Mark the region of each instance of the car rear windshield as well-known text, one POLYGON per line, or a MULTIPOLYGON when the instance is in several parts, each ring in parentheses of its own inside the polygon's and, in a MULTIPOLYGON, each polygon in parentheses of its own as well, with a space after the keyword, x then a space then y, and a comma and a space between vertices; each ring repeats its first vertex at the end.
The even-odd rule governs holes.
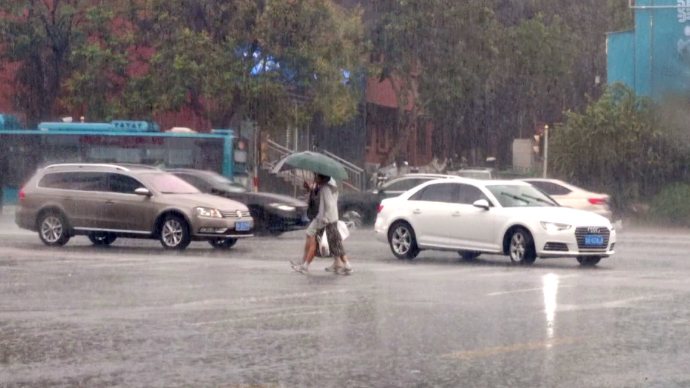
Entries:
POLYGON ((190 194, 201 193, 196 188, 180 178, 171 174, 165 173, 157 173, 155 174, 143 174, 142 176, 146 181, 149 184, 157 191, 163 194, 190 194))
POLYGON ((487 187, 497 199, 502 207, 549 207, 558 206, 554 201, 537 189, 531 186, 513 185, 489 185, 487 187))

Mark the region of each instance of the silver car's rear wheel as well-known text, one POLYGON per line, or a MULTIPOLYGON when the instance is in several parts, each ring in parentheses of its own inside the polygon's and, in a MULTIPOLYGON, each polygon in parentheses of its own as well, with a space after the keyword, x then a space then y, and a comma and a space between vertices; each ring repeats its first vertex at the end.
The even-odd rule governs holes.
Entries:
POLYGON ((188 224, 182 217, 171 215, 165 218, 161 224, 159 236, 161 243, 165 249, 185 249, 190 244, 191 240, 188 224))
POLYGON ((61 246, 67 243, 70 238, 68 234, 66 223, 63 216, 57 213, 54 213, 46 213, 41 216, 39 220, 39 236, 43 243, 49 246, 61 246))

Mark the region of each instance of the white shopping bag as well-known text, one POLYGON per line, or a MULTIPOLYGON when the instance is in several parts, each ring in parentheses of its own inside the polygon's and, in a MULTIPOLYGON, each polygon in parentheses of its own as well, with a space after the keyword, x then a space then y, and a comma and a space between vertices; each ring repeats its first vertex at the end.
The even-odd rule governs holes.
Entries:
POLYGON ((330 256, 330 251, 326 232, 325 229, 322 235, 319 240, 319 253, 321 257, 326 257, 330 256))
POLYGON ((346 224, 342 221, 338 221, 337 224, 337 228, 340 234, 343 241, 347 239, 349 237, 350 233, 348 228, 346 224))

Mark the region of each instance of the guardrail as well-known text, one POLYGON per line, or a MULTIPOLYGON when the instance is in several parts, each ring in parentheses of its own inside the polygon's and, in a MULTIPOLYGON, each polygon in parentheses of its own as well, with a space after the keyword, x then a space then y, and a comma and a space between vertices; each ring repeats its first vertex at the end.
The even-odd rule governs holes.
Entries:
MULTIPOLYGON (((345 168, 348 175, 348 179, 342 182, 343 186, 351 190, 358 191, 364 190, 365 180, 365 175, 364 170, 342 158, 326 150, 318 150, 323 154, 334 159, 342 164, 345 168)), ((263 167, 271 172, 278 162, 294 152, 288 148, 268 139, 266 152, 263 167)), ((297 170, 289 170, 278 173, 278 175, 290 182, 296 185, 301 185, 303 181, 311 182, 313 179, 313 173, 307 171, 297 170)))
POLYGON ((281 145, 269 139, 267 141, 267 147, 264 164, 265 168, 269 168, 271 169, 281 160, 294 152, 288 148, 281 145))
POLYGON ((326 150, 320 150, 320 152, 327 156, 332 158, 339 162, 344 166, 346 170, 348 175, 348 179, 343 184, 357 191, 363 191, 365 188, 365 174, 364 170, 344 159, 326 150))

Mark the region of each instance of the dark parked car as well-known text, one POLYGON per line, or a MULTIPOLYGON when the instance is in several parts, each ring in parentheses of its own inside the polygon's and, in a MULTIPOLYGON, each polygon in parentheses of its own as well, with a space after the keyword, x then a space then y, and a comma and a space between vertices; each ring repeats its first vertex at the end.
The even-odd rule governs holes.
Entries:
POLYGON ((252 193, 242 186, 235 183, 223 176, 214 172, 188 169, 173 169, 168 171, 191 184, 202 192, 222 196, 243 203, 248 207, 255 222, 255 232, 277 236, 284 232, 306 228, 308 221, 306 214, 307 204, 300 200, 288 196, 266 193, 252 193))
POLYGON ((341 195, 339 199, 339 211, 343 221, 356 225, 367 224, 373 224, 376 218, 379 206, 382 200, 388 198, 396 197, 413 188, 421 184, 433 180, 450 178, 446 175, 434 174, 408 174, 393 179, 385 183, 376 190, 372 190, 360 193, 346 194, 341 195))

